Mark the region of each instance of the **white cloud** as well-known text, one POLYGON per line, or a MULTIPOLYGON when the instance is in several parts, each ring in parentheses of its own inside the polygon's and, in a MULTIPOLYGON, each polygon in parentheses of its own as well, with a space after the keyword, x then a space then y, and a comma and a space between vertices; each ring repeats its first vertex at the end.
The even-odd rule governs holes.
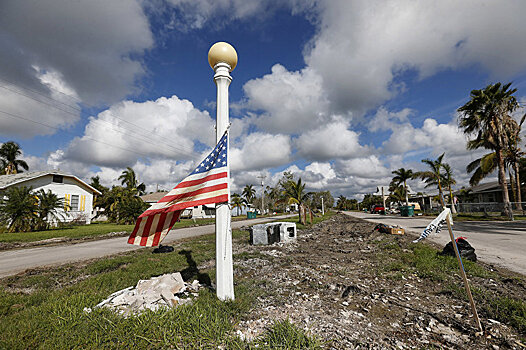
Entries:
POLYGON ((372 155, 368 157, 358 158, 347 160, 342 160, 335 162, 335 167, 338 173, 344 176, 355 176, 359 177, 376 179, 391 175, 390 174, 390 170, 384 166, 384 164, 379 160, 377 156, 372 155))
POLYGON ((509 1, 504 5, 497 1, 454 1, 416 2, 407 0, 375 1, 342 1, 319 2, 319 31, 308 47, 305 58, 309 68, 315 70, 322 78, 324 88, 337 111, 364 111, 394 96, 403 86, 397 85, 396 78, 399 73, 409 69, 415 69, 421 77, 430 76, 439 70, 454 69, 478 63, 493 75, 507 77, 526 68, 526 38, 523 34, 526 30, 526 24, 520 15, 526 11, 526 3, 519 1, 509 1), (500 23, 489 27, 488 23, 500 23))
POLYGON ((213 121, 207 112, 196 109, 190 101, 179 99, 176 95, 169 98, 162 97, 154 101, 138 102, 126 101, 112 106, 95 117, 91 117, 83 136, 75 138, 61 154, 56 154, 57 159, 78 161, 107 167, 124 167, 134 163, 140 158, 165 158, 173 160, 198 158, 194 152, 194 142, 198 141, 210 146, 214 141, 213 121))
POLYGON ((294 134, 314 128, 327 120, 327 113, 328 103, 324 96, 320 78, 310 69, 306 69, 296 72, 289 72, 282 66, 277 64, 272 67, 272 73, 259 78, 248 81, 243 88, 248 99, 247 105, 250 109, 265 111, 262 115, 254 120, 255 124, 263 130, 276 133, 289 133, 294 134))
POLYGON ((328 124, 323 125, 317 129, 303 133, 295 142, 299 154, 306 159, 313 160, 327 160, 341 158, 348 158, 362 156, 368 153, 368 149, 360 145, 359 140, 359 133, 347 129, 349 124, 338 117, 336 120, 328 124))
POLYGON ((291 161, 291 155, 292 149, 289 135, 274 135, 257 132, 248 135, 244 138, 240 147, 230 146, 230 161, 232 172, 238 171, 271 168, 285 164, 291 161))

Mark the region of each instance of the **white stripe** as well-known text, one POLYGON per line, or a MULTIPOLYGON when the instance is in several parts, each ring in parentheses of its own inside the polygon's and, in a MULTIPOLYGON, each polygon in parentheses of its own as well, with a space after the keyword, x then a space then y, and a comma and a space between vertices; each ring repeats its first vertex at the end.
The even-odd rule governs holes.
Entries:
MULTIPOLYGON (((225 194, 228 194, 228 188, 224 189, 223 189, 205 193, 203 193, 190 197, 186 197, 179 200, 182 202, 176 202, 175 204, 199 200, 214 197, 225 194)), ((156 203, 151 206, 147 211, 168 208, 170 207, 174 204, 169 204, 172 202, 162 202, 160 203, 156 203)))
POLYGON ((169 196, 177 195, 181 194, 194 191, 205 187, 213 186, 227 182, 227 178, 225 177, 223 178, 207 181, 203 183, 193 186, 178 188, 174 188, 164 197, 169 196))
POLYGON ((183 182, 197 180, 201 179, 207 176, 223 172, 226 172, 226 166, 223 167, 212 169, 206 172, 190 175, 182 180, 181 182, 183 182))
POLYGON ((159 243, 160 244, 167 234, 169 230, 169 225, 172 219, 175 212, 171 212, 167 214, 165 222, 160 236, 159 243))
POLYGON ((146 246, 150 246, 152 245, 155 234, 159 220, 160 220, 161 213, 159 213, 155 215, 152 221, 152 226, 151 224, 150 230, 148 234, 148 239, 146 243, 146 246))
POLYGON ((147 217, 143 217, 141 220, 141 222, 137 231, 135 239, 133 244, 140 244, 140 242, 142 238, 140 235, 142 235, 143 230, 144 232, 144 227, 148 218, 147 217))

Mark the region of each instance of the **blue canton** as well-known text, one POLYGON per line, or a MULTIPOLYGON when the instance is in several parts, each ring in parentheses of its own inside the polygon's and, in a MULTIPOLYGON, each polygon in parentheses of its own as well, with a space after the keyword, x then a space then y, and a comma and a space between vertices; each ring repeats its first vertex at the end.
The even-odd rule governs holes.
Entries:
POLYGON ((201 173, 207 172, 215 168, 219 168, 227 165, 227 133, 225 133, 211 153, 203 160, 191 174, 191 175, 201 173))

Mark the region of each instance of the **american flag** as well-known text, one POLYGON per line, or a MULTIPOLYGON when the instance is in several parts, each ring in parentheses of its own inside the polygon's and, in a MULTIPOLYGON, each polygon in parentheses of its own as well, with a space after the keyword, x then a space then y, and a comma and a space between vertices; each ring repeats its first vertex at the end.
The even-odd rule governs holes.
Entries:
POLYGON ((186 208, 200 205, 227 202, 229 199, 228 194, 227 143, 227 133, 225 133, 211 153, 198 165, 196 169, 165 196, 139 216, 134 229, 129 238, 127 243, 143 246, 157 246, 164 238, 178 219, 182 211, 186 208))

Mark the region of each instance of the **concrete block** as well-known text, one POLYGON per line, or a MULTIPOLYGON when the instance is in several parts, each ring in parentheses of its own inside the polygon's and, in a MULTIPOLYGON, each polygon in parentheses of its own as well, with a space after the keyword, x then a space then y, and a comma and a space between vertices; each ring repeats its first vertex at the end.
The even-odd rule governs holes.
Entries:
POLYGON ((269 245, 275 243, 282 242, 286 243, 295 240, 297 236, 296 224, 287 222, 275 222, 271 223, 254 225, 250 228, 250 243, 253 245, 269 245))

